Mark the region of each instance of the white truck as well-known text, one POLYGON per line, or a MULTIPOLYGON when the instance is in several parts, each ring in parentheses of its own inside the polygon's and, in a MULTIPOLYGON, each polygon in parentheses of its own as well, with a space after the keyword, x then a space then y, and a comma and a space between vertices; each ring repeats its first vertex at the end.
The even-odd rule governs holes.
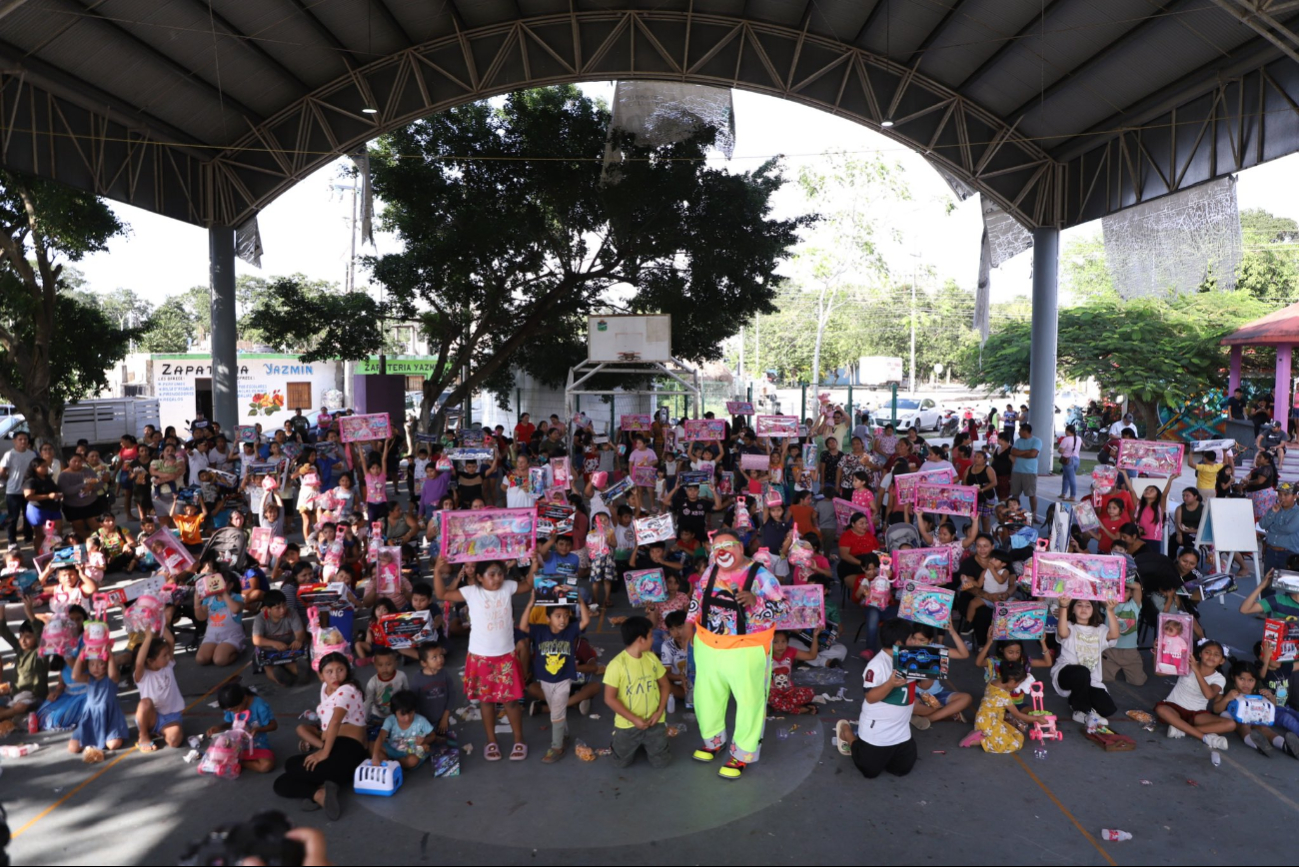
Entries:
POLYGON ((866 386, 883 386, 895 383, 901 384, 904 378, 903 369, 903 361, 900 357, 880 356, 860 357, 856 384, 866 386))
POLYGON ((63 416, 62 436, 65 446, 72 447, 82 438, 95 445, 116 444, 121 436, 128 434, 139 437, 146 424, 159 425, 159 402, 158 398, 134 397, 95 399, 84 400, 66 405, 63 416))

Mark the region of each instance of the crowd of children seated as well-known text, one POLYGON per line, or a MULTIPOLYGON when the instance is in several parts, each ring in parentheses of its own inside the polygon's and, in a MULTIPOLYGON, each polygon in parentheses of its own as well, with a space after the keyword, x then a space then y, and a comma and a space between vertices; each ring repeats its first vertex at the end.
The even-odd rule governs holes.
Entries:
MULTIPOLYGON (((1181 651, 1187 665, 1151 712, 1173 738, 1191 737, 1224 750, 1232 733, 1257 752, 1299 756, 1299 714, 1291 705, 1291 663, 1276 642, 1260 643, 1253 659, 1227 658, 1221 643, 1205 639, 1194 603, 1177 591, 1202 574, 1195 549, 1163 555, 1149 519, 1161 510, 1168 487, 1147 486, 1137 504, 1126 473, 1092 494, 1099 525, 1089 533, 1070 527, 1066 548, 1122 556, 1128 577, 1108 599, 1043 596, 1050 628, 1031 641, 1000 637, 993 623, 998 604, 1035 598, 1026 570, 1039 534, 1016 500, 998 493, 993 470, 1009 440, 996 436, 986 448, 961 433, 952 453, 916 435, 849 427, 843 412, 829 409, 792 438, 759 437, 738 418, 722 424, 722 436, 698 441, 660 415, 642 429, 603 436, 586 417, 478 431, 421 439, 398 467, 395 440, 343 444, 335 418, 310 432, 290 423, 272 435, 240 428, 235 447, 215 423, 204 423, 183 440, 170 429, 125 439, 111 463, 81 446, 63 469, 36 455, 20 433, 0 469, 7 491, 9 543, 0 572, 0 595, 21 622, 16 631, 0 617, 0 634, 11 646, 0 724, 67 732, 67 749, 92 761, 132 744, 143 752, 186 747, 188 735, 242 732, 240 767, 255 773, 279 772, 274 791, 336 817, 359 764, 392 761, 411 771, 453 745, 455 711, 471 705, 484 728, 486 762, 529 760, 527 716, 547 715, 546 765, 573 750, 571 717, 603 704, 613 762, 629 766, 643 749, 653 768, 670 763, 666 717, 692 710, 695 673, 690 604, 710 566, 711 533, 732 527, 747 552, 784 585, 823 587, 825 618, 821 626, 777 631, 770 643, 769 714, 809 716, 823 707, 798 672, 846 665, 850 643, 842 630, 844 606, 862 612, 865 669, 860 719, 836 724, 836 745, 867 776, 909 773, 918 756, 912 732, 948 721, 961 727, 961 744, 997 754, 1018 751, 1035 722, 1034 683, 1048 681, 1079 724, 1106 731, 1119 709, 1109 687, 1119 678, 1139 688, 1151 674, 1138 637, 1171 611, 1192 617, 1181 651), (534 551, 521 561, 448 559, 444 531, 452 511, 533 508, 539 529, 534 551), (952 591, 951 620, 942 629, 899 618, 902 588, 891 578, 891 558, 916 547, 941 552, 948 567, 931 584, 952 591), (899 498, 898 476, 957 468, 981 490, 973 521, 921 512, 899 498), (225 721, 208 729, 188 721, 177 655, 201 666, 253 668, 215 691, 225 721), (299 711, 278 688, 319 682, 314 720, 297 725, 298 753, 281 762, 267 736, 299 711), (621 617, 608 616, 629 570, 661 570, 665 594, 621 617), (948 673, 919 678, 897 667, 899 651, 943 647, 948 673), (617 627, 623 649, 605 662, 587 634, 596 616, 617 627), (637 544, 637 521, 671 514, 672 538, 637 544), (1242 700, 1258 695, 1274 706, 1267 723, 1241 717, 1242 700), (951 687, 962 665, 982 675, 983 697, 951 687), (497 741, 499 716, 511 733, 508 752, 497 741)), ((1264 589, 1247 599, 1251 611, 1290 610, 1299 599, 1264 589)))

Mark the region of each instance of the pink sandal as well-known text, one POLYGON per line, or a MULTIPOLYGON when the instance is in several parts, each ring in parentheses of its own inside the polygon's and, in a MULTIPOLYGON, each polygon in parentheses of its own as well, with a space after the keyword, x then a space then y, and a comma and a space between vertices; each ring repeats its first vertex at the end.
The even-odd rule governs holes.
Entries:
POLYGON ((502 755, 498 744, 494 743, 490 743, 484 748, 483 755, 485 760, 494 762, 502 760, 502 755))
POLYGON ((509 760, 514 761, 521 761, 526 760, 528 753, 528 748, 526 744, 516 743, 513 748, 509 757, 509 760))
POLYGON ((984 734, 981 730, 975 729, 964 737, 958 745, 963 748, 969 748, 980 744, 984 738, 984 734))

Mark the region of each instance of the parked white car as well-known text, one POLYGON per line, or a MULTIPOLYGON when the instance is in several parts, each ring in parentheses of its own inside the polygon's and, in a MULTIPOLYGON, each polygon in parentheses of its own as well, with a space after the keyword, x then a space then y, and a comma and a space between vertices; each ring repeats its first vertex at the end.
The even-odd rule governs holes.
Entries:
POLYGON ((941 408, 934 400, 927 398, 909 398, 899 397, 897 401, 897 418, 893 419, 892 399, 884 401, 878 408, 872 410, 872 416, 876 423, 882 425, 892 420, 897 431, 904 431, 914 426, 923 431, 931 430, 936 431, 940 428, 942 412, 941 408))

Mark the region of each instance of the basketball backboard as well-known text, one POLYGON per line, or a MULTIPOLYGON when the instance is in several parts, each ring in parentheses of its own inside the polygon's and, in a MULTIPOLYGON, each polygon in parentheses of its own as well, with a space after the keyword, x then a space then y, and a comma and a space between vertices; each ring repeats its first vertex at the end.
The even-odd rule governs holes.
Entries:
POLYGON ((588 316, 588 362, 667 362, 671 360, 671 315, 608 315, 610 316, 588 316))

